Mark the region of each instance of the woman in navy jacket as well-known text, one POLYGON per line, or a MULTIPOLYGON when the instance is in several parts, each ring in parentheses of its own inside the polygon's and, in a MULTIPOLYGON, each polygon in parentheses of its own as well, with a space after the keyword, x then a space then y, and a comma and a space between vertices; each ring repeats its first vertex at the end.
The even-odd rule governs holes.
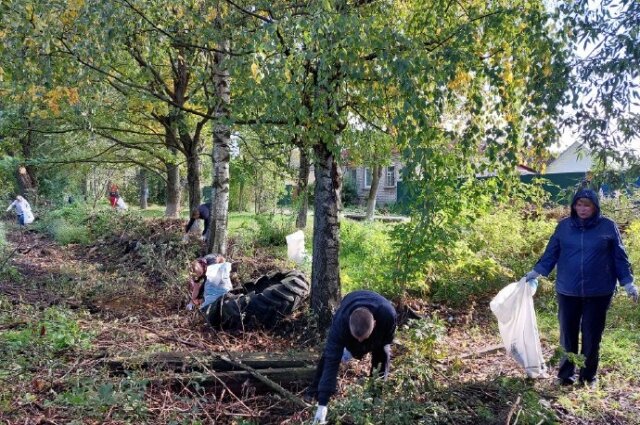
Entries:
MULTIPOLYGON (((638 292, 633 282, 631 267, 616 224, 611 220, 601 215, 598 197, 593 190, 584 189, 577 192, 571 204, 571 216, 559 222, 549 241, 544 253, 533 269, 526 276, 527 281, 540 275, 547 276, 557 264, 556 290, 559 309, 558 315, 560 326, 560 342, 566 353, 578 353, 579 332, 582 332, 582 345, 580 353, 585 357, 585 364, 580 369, 578 378, 581 383, 593 385, 596 381, 600 344, 605 325, 607 312, 618 280, 632 298, 637 302, 638 292)), ((559 382, 563 385, 570 385, 574 383, 575 364, 565 355, 561 361, 558 373, 559 382)))

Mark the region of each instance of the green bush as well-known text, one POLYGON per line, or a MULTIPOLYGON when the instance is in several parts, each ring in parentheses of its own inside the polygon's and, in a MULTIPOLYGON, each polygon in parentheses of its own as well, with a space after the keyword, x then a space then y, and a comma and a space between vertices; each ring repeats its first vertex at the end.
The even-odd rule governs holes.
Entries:
POLYGON ((488 214, 475 221, 471 228, 468 239, 468 245, 470 249, 482 258, 490 258, 512 272, 510 278, 520 277, 534 265, 543 251, 557 223, 543 218, 525 218, 517 211, 506 209, 501 209, 492 214, 488 214))
POLYGON ((604 215, 612 219, 620 226, 627 226, 635 220, 640 220, 640 212, 636 205, 640 200, 640 191, 636 189, 630 191, 620 192, 614 196, 609 196, 603 197, 600 201, 601 210, 604 215))
POLYGON ((633 221, 630 225, 626 231, 624 236, 625 242, 625 247, 627 250, 630 261, 634 270, 636 271, 640 270, 640 221, 633 221))
POLYGON ((361 289, 368 289, 391 296, 400 294, 401 290, 394 282, 392 274, 395 265, 393 258, 389 232, 390 226, 382 223, 364 223, 348 220, 344 220, 341 224, 340 232, 341 240, 340 259, 342 288, 346 292, 361 289))
POLYGON ((259 246, 281 246, 286 245, 286 236, 296 231, 294 217, 292 216, 277 215, 273 214, 264 214, 260 215, 256 215, 255 218, 257 225, 257 229, 255 234, 256 242, 259 246))
POLYGON ((54 239, 58 243, 62 245, 73 244, 71 243, 88 244, 91 240, 89 230, 86 226, 78 225, 67 222, 65 219, 59 218, 48 222, 47 227, 47 231, 54 239))
POLYGON ((449 303, 453 305, 463 305, 471 299, 494 294, 504 285, 519 278, 534 265, 542 253, 556 225, 555 221, 542 218, 528 219, 522 216, 519 212, 504 208, 479 218, 468 229, 463 239, 447 247, 448 261, 427 264, 427 282, 431 296, 435 300, 449 303))
POLYGON ((142 234, 147 234, 151 231, 145 225, 139 212, 116 212, 110 208, 94 210, 87 205, 82 203, 69 204, 60 208, 48 211, 44 213, 36 226, 37 229, 50 235, 60 244, 64 245, 72 243, 88 244, 100 238, 126 229, 130 230, 134 228, 142 234))
POLYGON ((357 184, 355 180, 351 174, 347 174, 344 179, 341 192, 342 202, 345 207, 354 206, 358 206, 359 200, 357 188, 357 184))

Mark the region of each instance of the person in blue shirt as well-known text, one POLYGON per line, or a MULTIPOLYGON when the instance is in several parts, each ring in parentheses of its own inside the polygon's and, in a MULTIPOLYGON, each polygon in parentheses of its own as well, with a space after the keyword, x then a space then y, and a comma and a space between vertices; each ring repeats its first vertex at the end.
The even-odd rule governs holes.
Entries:
POLYGON ((371 353, 371 374, 378 373, 380 377, 386 378, 389 370, 391 356, 390 347, 395 334, 397 317, 395 309, 387 299, 372 291, 361 290, 352 292, 345 296, 334 316, 325 347, 317 367, 315 378, 307 392, 307 397, 316 397, 318 401, 318 407, 313 423, 325 423, 329 398, 336 392, 337 376, 341 361, 345 361, 352 357, 360 359, 367 353, 371 353))
MULTIPOLYGON (((580 332, 582 335, 582 345, 580 352, 585 358, 584 366, 580 368, 578 378, 580 383, 592 386, 596 383, 600 344, 605 326, 607 312, 618 281, 632 299, 637 302, 638 294, 631 268, 619 231, 615 223, 601 214, 598 196, 592 189, 582 189, 575 194, 571 206, 571 215, 559 222, 542 256, 531 271, 525 275, 527 282, 541 275, 546 276, 557 266, 556 286, 560 332, 560 342, 566 353, 578 353, 580 332)), ((558 373, 558 380, 561 385, 572 385, 575 381, 575 364, 565 355, 561 361, 558 373)))

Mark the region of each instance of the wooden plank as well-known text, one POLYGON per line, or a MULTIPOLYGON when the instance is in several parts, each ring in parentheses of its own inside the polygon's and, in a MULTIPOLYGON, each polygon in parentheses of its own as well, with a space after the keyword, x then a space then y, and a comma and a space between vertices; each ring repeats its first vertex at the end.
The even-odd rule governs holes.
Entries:
MULTIPOLYGON (((224 372, 203 373, 197 372, 186 374, 173 374, 156 378, 149 381, 149 385, 171 386, 178 390, 183 387, 199 386, 218 393, 226 389, 239 396, 250 388, 259 393, 269 391, 274 392, 272 387, 257 379, 250 373, 246 371, 228 371, 224 372)), ((315 367, 302 367, 300 368, 288 368, 266 369, 260 370, 260 374, 281 386, 289 389, 300 390, 309 385, 315 376, 315 367)))
MULTIPOLYGON (((191 353, 171 352, 160 352, 141 357, 117 358, 106 360, 106 363, 113 373, 122 374, 131 370, 145 370, 174 371, 183 373, 212 371, 221 372, 240 370, 241 368, 234 365, 220 355, 200 355, 191 353)), ((237 361, 253 369, 260 370, 271 368, 280 369, 313 366, 317 363, 318 354, 309 352, 274 353, 260 352, 248 352, 246 353, 233 353, 237 361)))

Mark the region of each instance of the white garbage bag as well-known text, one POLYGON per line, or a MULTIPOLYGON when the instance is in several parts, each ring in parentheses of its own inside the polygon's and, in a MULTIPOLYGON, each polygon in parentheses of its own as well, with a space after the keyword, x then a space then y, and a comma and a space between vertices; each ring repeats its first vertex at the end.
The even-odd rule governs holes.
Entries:
POLYGON ((546 377, 546 367, 543 358, 533 300, 533 291, 524 278, 508 285, 500 291, 490 303, 490 308, 497 318, 500 332, 507 353, 515 359, 517 363, 523 367, 528 377, 533 378, 541 378, 546 377))
POLYGON ((292 260, 298 264, 303 264, 305 257, 304 238, 304 234, 302 230, 299 230, 287 236, 286 237, 288 258, 292 260))
POLYGON ((118 210, 127 210, 128 208, 128 206, 122 197, 117 198, 116 207, 118 210))
POLYGON ((227 291, 232 289, 232 284, 230 278, 231 266, 231 262, 226 262, 222 263, 216 263, 208 265, 206 271, 206 280, 215 286, 219 286, 227 290, 227 291))
POLYGON ((31 210, 30 209, 26 209, 23 213, 23 221, 25 225, 27 224, 31 224, 34 220, 34 216, 31 210))

